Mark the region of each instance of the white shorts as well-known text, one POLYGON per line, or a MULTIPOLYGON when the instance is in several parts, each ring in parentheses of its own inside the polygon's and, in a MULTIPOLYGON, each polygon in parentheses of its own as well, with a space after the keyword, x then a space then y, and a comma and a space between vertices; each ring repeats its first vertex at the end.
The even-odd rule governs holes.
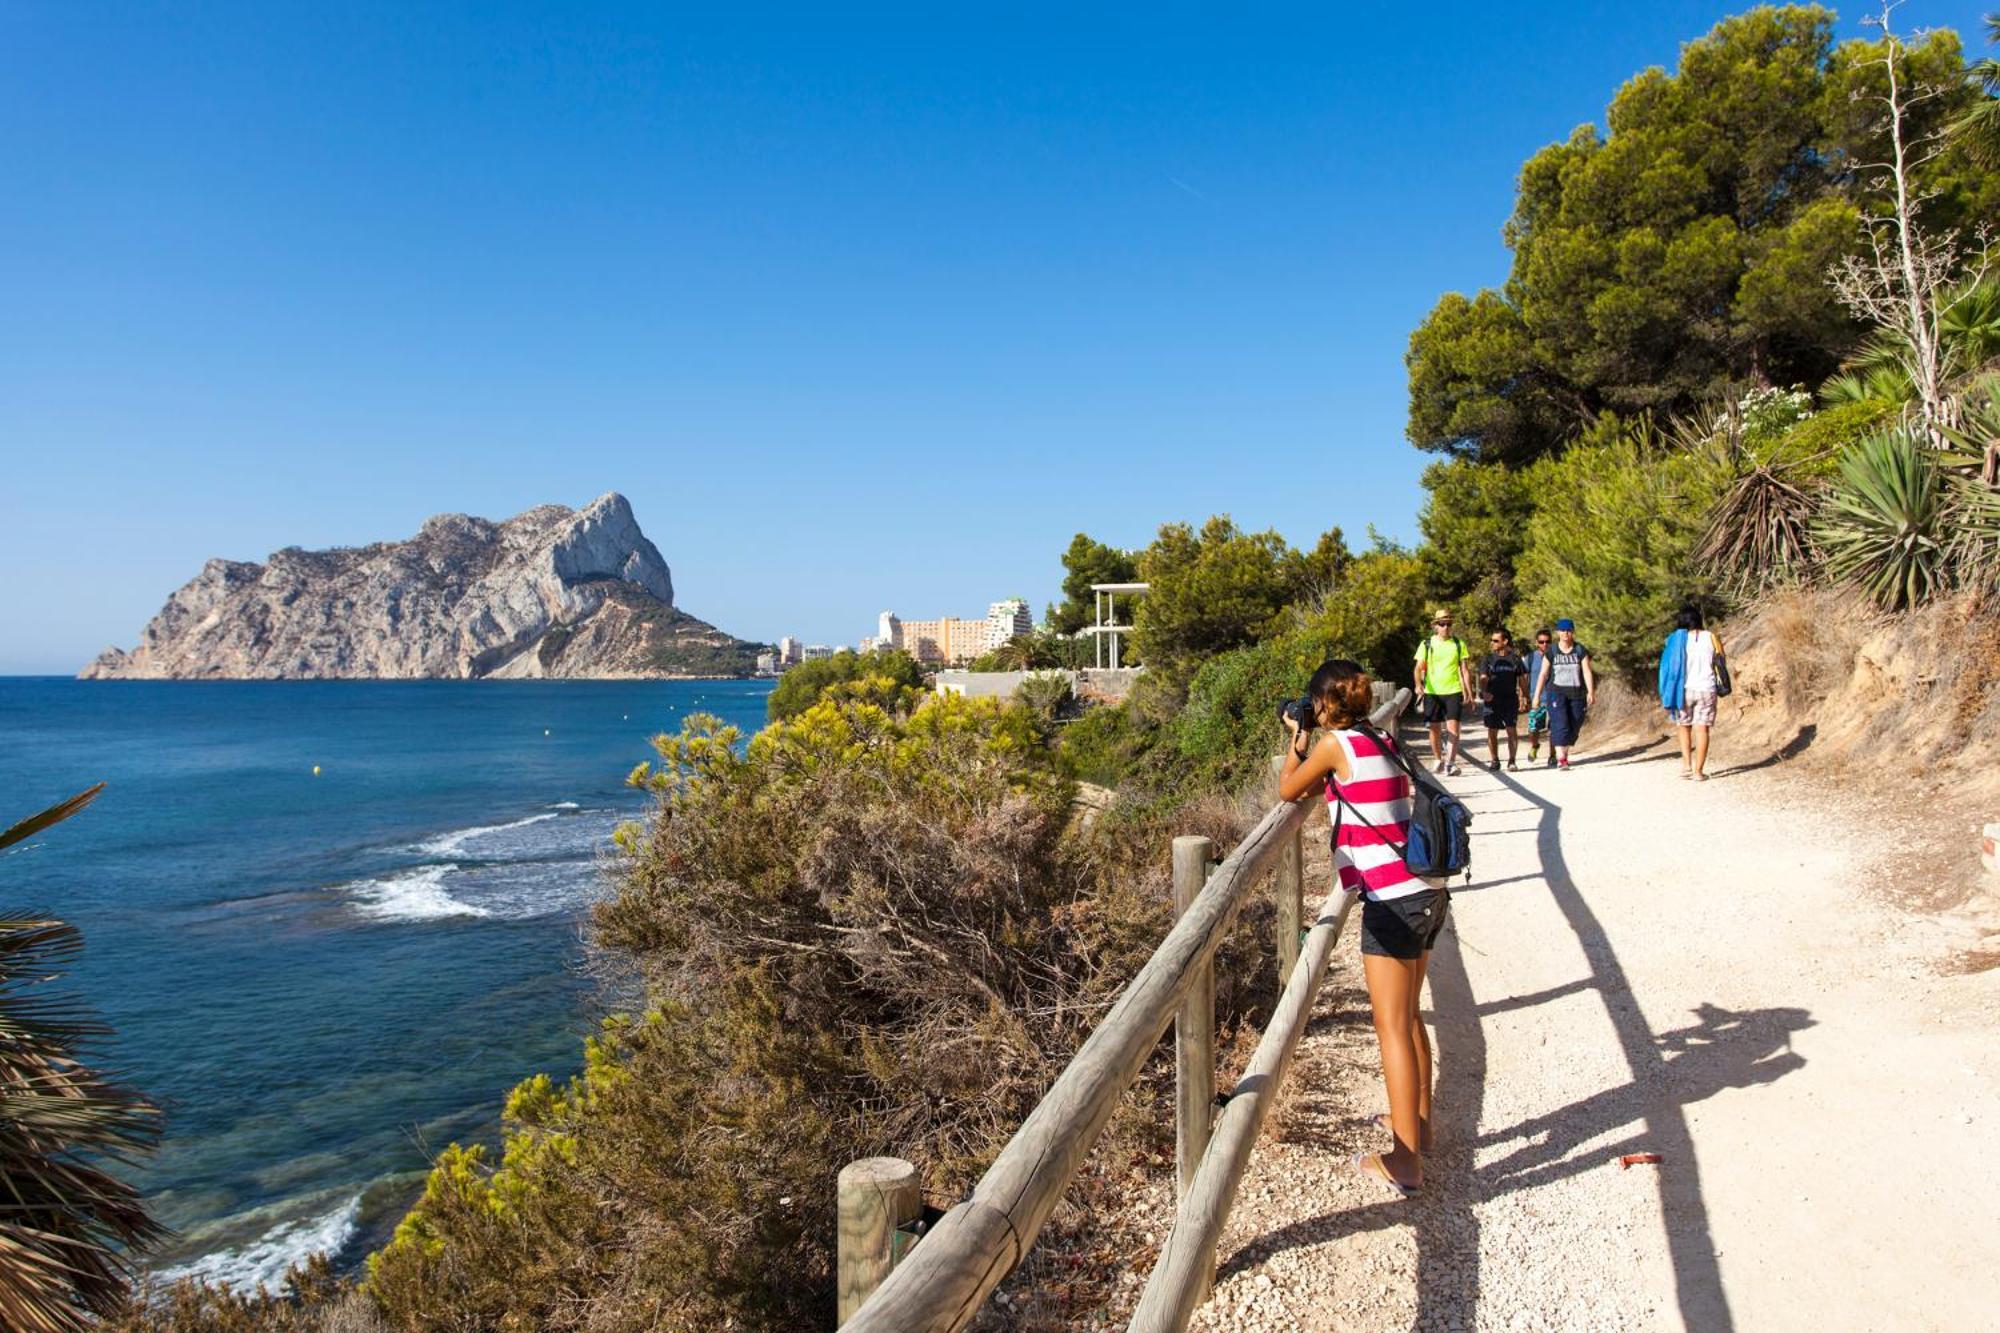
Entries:
POLYGON ((1714 726, 1717 715, 1717 695, 1713 692, 1697 694, 1690 693, 1685 696, 1687 707, 1673 712, 1674 723, 1681 726, 1714 726))

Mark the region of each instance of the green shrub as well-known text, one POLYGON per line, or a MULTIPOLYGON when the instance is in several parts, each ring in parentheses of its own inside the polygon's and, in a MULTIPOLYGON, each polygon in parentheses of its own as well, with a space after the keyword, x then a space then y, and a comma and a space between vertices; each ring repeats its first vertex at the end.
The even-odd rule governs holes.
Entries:
POLYGON ((1694 557, 1706 521, 1729 481, 1727 467, 1712 453, 1667 449, 1644 424, 1628 424, 1606 417, 1561 457, 1536 465, 1534 482, 1542 504, 1531 521, 1521 567, 1522 609, 1533 623, 1546 625, 1563 616, 1576 620, 1579 638, 1599 655, 1600 670, 1610 665, 1635 681, 1650 671, 1678 606, 1687 598, 1714 594, 1715 579, 1700 571, 1694 557))
POLYGON ((1831 476, 1838 468, 1840 453, 1850 446, 1894 420, 1901 410, 1894 404, 1877 398, 1833 404, 1782 432, 1764 448, 1753 451, 1753 458, 1759 463, 1784 470, 1794 483, 1831 476))
POLYGON ((1335 645, 1317 631, 1298 630, 1267 641, 1218 656, 1201 667, 1190 686, 1186 707, 1167 725, 1156 762, 1172 764, 1172 785, 1181 791, 1236 790, 1258 778, 1285 738, 1275 710, 1281 699, 1300 697, 1313 671, 1330 656, 1341 655, 1335 645))
POLYGON ((1245 533, 1225 515, 1210 518, 1198 533, 1187 524, 1163 525, 1155 542, 1139 555, 1139 575, 1151 588, 1138 602, 1134 632, 1139 659, 1177 684, 1185 682, 1206 659, 1287 629, 1291 604, 1338 582, 1349 559, 1338 529, 1325 534, 1312 552, 1294 551, 1277 532, 1245 533))
POLYGON ((1088 708, 1060 730, 1059 753, 1071 773, 1080 780, 1107 787, 1117 787, 1133 772, 1157 737, 1156 729, 1147 725, 1130 703, 1088 708))
POLYGON ((1419 552, 1427 601, 1454 607, 1469 632, 1480 633, 1505 624, 1515 598, 1515 570, 1535 503, 1528 472, 1498 464, 1483 464, 1467 459, 1431 464, 1422 475, 1428 497, 1418 520, 1425 541, 1419 552))
POLYGON ((1427 630, 1427 576, 1420 556, 1379 540, 1374 549, 1353 560, 1337 584, 1294 610, 1299 625, 1329 646, 1334 655, 1348 656, 1368 668, 1375 678, 1399 684, 1409 681, 1415 650, 1427 630))
POLYGON ((786 670, 767 700, 767 714, 773 722, 798 716, 818 702, 830 686, 866 678, 879 678, 919 691, 924 685, 924 671, 910 655, 898 649, 880 649, 865 655, 844 649, 828 657, 800 663, 786 670))

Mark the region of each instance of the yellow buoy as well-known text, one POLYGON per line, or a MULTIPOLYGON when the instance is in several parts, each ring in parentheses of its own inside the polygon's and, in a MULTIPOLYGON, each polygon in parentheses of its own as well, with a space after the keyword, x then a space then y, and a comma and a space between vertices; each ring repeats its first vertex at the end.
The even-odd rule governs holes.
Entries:
POLYGON ((316 776, 321 774, 321 766, 316 764, 312 766, 312 773, 316 776))

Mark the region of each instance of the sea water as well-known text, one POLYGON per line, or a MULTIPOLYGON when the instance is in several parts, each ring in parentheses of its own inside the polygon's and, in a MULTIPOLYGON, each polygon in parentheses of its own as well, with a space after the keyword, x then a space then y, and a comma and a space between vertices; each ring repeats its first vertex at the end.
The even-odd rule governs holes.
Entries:
POLYGON ((750 731, 763 723, 767 682, 94 682, 0 677, 0 826, 103 780, 108 787, 88 810, 0 857, 0 912, 47 911, 81 928, 85 952, 60 986, 93 1006, 115 1030, 98 1057, 166 1109, 164 1143, 134 1177, 176 1237, 154 1256, 155 1271, 269 1283, 316 1249, 349 1264, 382 1240, 419 1188, 426 1162, 449 1142, 493 1141, 505 1091, 535 1071, 570 1075, 599 1012, 580 937, 586 905, 607 891, 612 829, 645 813, 648 799, 623 784, 628 771, 653 755, 648 739, 702 710, 750 731))

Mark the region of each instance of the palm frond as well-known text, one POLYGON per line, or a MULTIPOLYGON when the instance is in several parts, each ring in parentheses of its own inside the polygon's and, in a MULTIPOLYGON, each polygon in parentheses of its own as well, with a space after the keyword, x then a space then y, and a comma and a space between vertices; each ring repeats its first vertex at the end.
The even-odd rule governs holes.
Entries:
MULTIPOLYGON (((90 1043, 108 1034, 105 1026, 76 999, 44 991, 82 947, 76 927, 43 912, 0 912, 0 1328, 47 1333, 78 1333, 126 1307, 137 1255, 164 1235, 135 1188, 109 1171, 154 1148, 161 1129, 161 1111, 112 1073, 89 1066, 82 1057, 90 1043)), ((103 788, 100 784, 5 830, 0 846, 18 843, 83 809, 103 788)))
POLYGON ((11 826, 0 832, 0 849, 10 846, 78 813, 101 793, 106 784, 101 781, 90 788, 11 826))

